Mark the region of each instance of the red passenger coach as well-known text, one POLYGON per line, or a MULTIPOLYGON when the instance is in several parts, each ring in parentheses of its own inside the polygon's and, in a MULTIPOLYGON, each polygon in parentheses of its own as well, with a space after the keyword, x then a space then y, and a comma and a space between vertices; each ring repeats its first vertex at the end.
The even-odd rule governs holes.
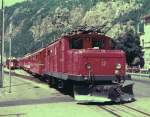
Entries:
POLYGON ((46 55, 42 55, 46 58, 42 60, 45 64, 44 75, 49 82, 52 87, 64 89, 68 88, 73 87, 74 93, 77 100, 79 96, 88 95, 93 96, 106 97, 114 101, 130 101, 134 98, 132 89, 133 83, 130 76, 125 74, 125 63, 126 65, 125 57, 125 53, 120 50, 111 50, 111 39, 105 35, 101 35, 96 32, 80 32, 64 36, 52 43, 46 48, 46 55))
POLYGON ((30 70, 30 63, 29 56, 31 55, 27 54, 29 55, 26 55, 22 58, 19 60, 18 59, 20 67, 26 71, 29 72, 30 70))
POLYGON ((43 48, 38 51, 32 54, 28 54, 24 57, 19 59, 18 62, 19 60, 19 66, 28 72, 35 76, 39 76, 43 75, 45 68, 45 60, 46 50, 47 49, 43 48))
POLYGON ((45 60, 46 50, 47 49, 43 48, 38 51, 29 56, 30 64, 30 71, 33 75, 38 76, 39 76, 43 75, 45 68, 45 60))

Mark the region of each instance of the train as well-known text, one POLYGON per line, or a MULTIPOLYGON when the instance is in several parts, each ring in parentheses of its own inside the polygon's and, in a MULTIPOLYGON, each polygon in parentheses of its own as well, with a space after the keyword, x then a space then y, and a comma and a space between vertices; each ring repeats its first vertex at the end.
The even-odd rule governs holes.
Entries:
POLYGON ((17 69, 18 67, 18 60, 14 57, 10 58, 7 58, 5 66, 9 69, 9 68, 13 70, 13 69, 17 69))
POLYGON ((28 54, 22 57, 17 59, 18 63, 18 67, 23 69, 35 76, 47 82, 52 88, 60 89, 65 91, 72 90, 73 94, 75 100, 79 100, 79 97, 85 96, 94 97, 99 97, 106 98, 114 102, 129 102, 134 100, 134 96, 133 89, 134 82, 132 81, 131 76, 126 74, 126 69, 125 71, 126 64, 126 60, 125 53, 121 50, 112 48, 111 41, 112 40, 110 37, 100 33, 96 31, 86 30, 77 30, 70 33, 63 35, 56 40, 51 43, 47 46, 33 53, 28 54))

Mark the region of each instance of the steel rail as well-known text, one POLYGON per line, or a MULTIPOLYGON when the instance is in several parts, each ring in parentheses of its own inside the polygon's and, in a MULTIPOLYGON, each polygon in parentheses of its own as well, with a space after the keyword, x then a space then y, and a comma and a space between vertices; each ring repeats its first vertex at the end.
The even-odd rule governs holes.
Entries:
POLYGON ((104 107, 106 106, 97 106, 100 108, 110 113, 116 117, 122 117, 122 116, 115 112, 110 109, 106 108, 104 107))
POLYGON ((123 106, 130 109, 143 114, 144 115, 148 116, 149 117, 150 117, 150 114, 137 109, 126 105, 121 105, 123 106))

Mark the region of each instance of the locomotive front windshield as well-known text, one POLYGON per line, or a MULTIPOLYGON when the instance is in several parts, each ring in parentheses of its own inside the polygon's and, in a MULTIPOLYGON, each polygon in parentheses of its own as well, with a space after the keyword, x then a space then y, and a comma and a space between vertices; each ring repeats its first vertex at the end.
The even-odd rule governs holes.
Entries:
POLYGON ((95 48, 96 47, 100 49, 104 49, 104 40, 102 39, 92 39, 92 48, 95 48))
POLYGON ((69 41, 69 45, 70 49, 83 49, 83 39, 73 39, 69 41))
POLYGON ((81 38, 82 39, 78 38, 79 39, 74 38, 70 40, 69 41, 69 48, 72 49, 81 49, 94 48, 101 49, 105 49, 105 43, 104 39, 98 38, 89 38, 85 39, 81 38))

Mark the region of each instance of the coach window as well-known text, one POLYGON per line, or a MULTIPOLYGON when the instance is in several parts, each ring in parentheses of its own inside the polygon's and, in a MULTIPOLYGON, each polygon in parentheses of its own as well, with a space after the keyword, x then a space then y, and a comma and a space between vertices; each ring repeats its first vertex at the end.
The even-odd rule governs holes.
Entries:
POLYGON ((92 39, 92 48, 97 47, 100 49, 104 49, 104 40, 102 39, 92 39))
POLYGON ((49 49, 47 55, 50 56, 50 51, 49 49))
POLYGON ((69 40, 69 48, 72 49, 83 49, 83 39, 73 39, 69 40))

